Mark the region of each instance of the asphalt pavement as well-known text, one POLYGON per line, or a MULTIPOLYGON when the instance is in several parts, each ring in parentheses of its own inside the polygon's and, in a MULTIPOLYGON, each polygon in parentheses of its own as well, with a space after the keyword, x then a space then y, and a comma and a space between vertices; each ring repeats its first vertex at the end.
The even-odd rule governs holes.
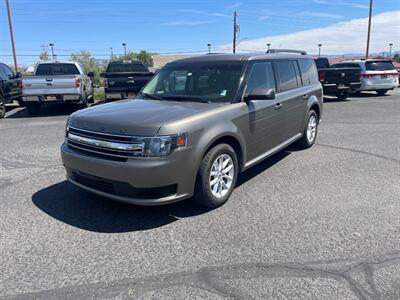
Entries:
POLYGON ((252 299, 400 299, 400 89, 380 98, 369 92, 342 102, 330 97, 325 99, 323 120, 320 125, 316 146, 304 151, 290 147, 243 173, 231 198, 223 207, 213 210, 204 209, 188 201, 160 207, 138 207, 116 202, 86 193, 66 182, 59 151, 63 139, 66 120, 73 109, 61 106, 47 107, 40 116, 31 117, 24 108, 10 106, 5 119, 0 120, 0 298, 37 299, 137 298, 142 299, 224 299, 229 298, 252 299))

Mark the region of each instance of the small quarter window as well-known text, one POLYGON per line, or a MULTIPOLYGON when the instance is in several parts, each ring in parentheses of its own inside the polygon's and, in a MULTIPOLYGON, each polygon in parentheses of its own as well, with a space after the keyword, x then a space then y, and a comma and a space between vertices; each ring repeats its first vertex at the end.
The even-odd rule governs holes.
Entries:
POLYGON ((308 85, 313 84, 318 82, 318 74, 315 63, 312 59, 301 59, 297 62, 299 62, 299 66, 300 68, 303 85, 308 85))

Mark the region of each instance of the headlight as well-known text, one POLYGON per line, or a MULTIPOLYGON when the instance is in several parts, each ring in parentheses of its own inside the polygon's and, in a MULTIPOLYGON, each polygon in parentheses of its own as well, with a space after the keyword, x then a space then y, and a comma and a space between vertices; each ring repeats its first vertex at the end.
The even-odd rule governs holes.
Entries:
POLYGON ((187 142, 187 138, 186 134, 180 134, 176 135, 164 136, 157 137, 141 138, 137 138, 137 142, 143 142, 144 146, 143 152, 137 156, 152 157, 166 157, 175 150, 182 149, 186 148, 187 142))

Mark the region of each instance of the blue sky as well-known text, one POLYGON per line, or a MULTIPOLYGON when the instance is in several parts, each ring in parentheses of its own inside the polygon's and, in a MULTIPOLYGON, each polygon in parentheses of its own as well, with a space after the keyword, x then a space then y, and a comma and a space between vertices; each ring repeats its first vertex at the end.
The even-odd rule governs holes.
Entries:
MULTIPOLYGON (((17 52, 20 63, 30 63, 36 61, 42 45, 47 45, 51 42, 55 43, 56 54, 65 55, 84 49, 90 51, 97 57, 107 57, 112 46, 115 53, 122 53, 122 42, 126 42, 130 50, 136 51, 140 49, 152 50, 160 53, 205 51, 207 42, 216 47, 231 43, 232 33, 232 15, 235 8, 239 14, 238 19, 241 30, 239 39, 244 38, 248 41, 259 39, 268 36, 277 36, 324 27, 368 16, 368 0, 283 0, 277 1, 263 0, 240 0, 236 1, 204 0, 130 0, 10 0, 12 11, 17 52)), ((0 61, 11 62, 11 51, 4 0, 0 2, 0 61)), ((400 9, 399 0, 376 0, 374 4, 374 15, 400 9)), ((399 24, 393 24, 400 31, 399 24)))

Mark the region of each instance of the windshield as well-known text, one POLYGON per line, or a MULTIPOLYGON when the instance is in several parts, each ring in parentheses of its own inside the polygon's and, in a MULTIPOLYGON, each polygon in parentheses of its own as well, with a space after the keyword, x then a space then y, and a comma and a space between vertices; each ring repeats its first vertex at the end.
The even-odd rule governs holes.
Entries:
POLYGON ((57 75, 79 75, 80 73, 78 69, 74 64, 62 63, 55 63, 53 64, 39 64, 37 67, 35 74, 40 76, 57 75))
POLYGON ((147 68, 143 65, 140 63, 111 63, 107 69, 107 72, 114 73, 120 73, 139 72, 148 72, 147 68))
POLYGON ((230 102, 232 101, 238 87, 243 66, 243 63, 215 64, 206 64, 171 65, 161 70, 145 87, 142 94, 159 98, 161 100, 192 100, 201 99, 210 102, 230 102))
POLYGON ((366 62, 366 70, 369 71, 384 71, 393 70, 395 69, 393 65, 390 61, 369 61, 371 62, 366 62))

